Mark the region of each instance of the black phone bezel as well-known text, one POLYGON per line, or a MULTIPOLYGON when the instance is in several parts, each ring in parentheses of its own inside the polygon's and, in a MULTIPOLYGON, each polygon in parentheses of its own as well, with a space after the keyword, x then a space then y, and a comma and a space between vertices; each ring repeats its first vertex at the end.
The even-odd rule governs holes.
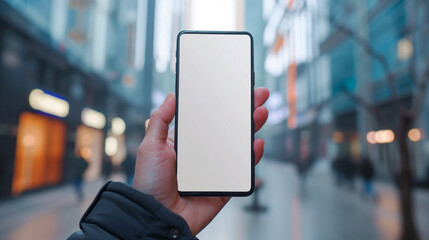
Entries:
POLYGON ((174 147, 176 155, 176 175, 177 173, 177 162, 179 159, 177 158, 178 152, 177 146, 178 136, 178 124, 179 90, 179 77, 180 55, 180 37, 185 34, 212 34, 219 35, 248 35, 250 39, 251 43, 251 74, 250 72, 251 80, 251 112, 251 144, 251 187, 249 191, 241 192, 226 192, 200 191, 196 192, 192 191, 191 192, 185 191, 178 191, 180 196, 248 196, 252 194, 255 188, 255 159, 253 143, 255 134, 254 133, 254 122, 253 118, 254 106, 254 87, 255 83, 254 62, 254 43, 253 36, 249 32, 245 31, 204 31, 184 30, 179 33, 177 37, 176 48, 176 81, 175 88, 176 100, 175 123, 175 128, 174 147))

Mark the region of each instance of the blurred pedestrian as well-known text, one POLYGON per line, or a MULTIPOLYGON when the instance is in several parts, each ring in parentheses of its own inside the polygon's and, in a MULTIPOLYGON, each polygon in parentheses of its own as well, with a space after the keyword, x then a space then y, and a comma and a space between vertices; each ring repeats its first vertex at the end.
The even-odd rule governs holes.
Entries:
POLYGON ((344 180, 344 176, 342 172, 342 163, 341 158, 342 157, 338 156, 332 161, 332 169, 334 174, 335 182, 336 186, 339 187, 343 184, 344 180))
POLYGON ((364 190, 364 195, 366 196, 375 198, 376 196, 375 192, 373 188, 374 170, 373 164, 372 163, 368 157, 363 157, 361 162, 360 165, 360 174, 363 180, 364 190))
POLYGON ((343 160, 343 170, 345 179, 348 186, 350 190, 354 190, 355 188, 355 179, 358 172, 357 166, 350 157, 344 157, 343 160))
POLYGON ((112 173, 112 162, 110 158, 106 156, 103 159, 102 175, 106 182, 109 181, 110 178, 112 173))
POLYGON ((303 199, 306 195, 306 188, 308 176, 315 159, 313 154, 309 154, 306 158, 302 158, 297 161, 296 164, 296 168, 298 173, 299 179, 299 194, 303 199))
POLYGON ((128 185, 132 185, 133 183, 134 175, 136 160, 136 155, 129 151, 125 159, 122 163, 122 168, 126 176, 126 181, 128 185))
POLYGON ((304 159, 300 159, 297 163, 297 170, 301 181, 305 184, 308 174, 314 161, 314 159, 313 155, 309 155, 308 157, 304 159))
POLYGON ((343 185, 347 185, 352 191, 354 188, 354 183, 357 171, 356 167, 357 168, 355 163, 346 155, 342 155, 342 156, 335 157, 337 158, 332 162, 332 168, 334 172, 335 176, 336 184, 338 187, 342 187, 343 185))
POLYGON ((82 201, 84 197, 83 190, 83 176, 88 166, 88 162, 84 159, 82 155, 80 155, 75 158, 75 160, 73 164, 73 177, 72 184, 76 193, 77 197, 79 201, 82 201))
POLYGON ((425 188, 429 188, 429 166, 427 166, 426 171, 426 176, 423 182, 423 187, 425 188))

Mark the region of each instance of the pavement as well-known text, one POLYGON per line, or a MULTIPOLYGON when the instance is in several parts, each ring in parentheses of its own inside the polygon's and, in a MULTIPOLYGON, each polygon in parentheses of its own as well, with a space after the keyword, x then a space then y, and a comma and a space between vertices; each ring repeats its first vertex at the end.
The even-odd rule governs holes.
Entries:
MULTIPOLYGON (((244 209, 251 204, 254 196, 243 198, 233 198, 211 223, 198 235, 198 239, 245 240, 275 239, 296 240, 335 240, 372 239, 395 240, 399 238, 401 229, 400 225, 399 204, 397 190, 388 184, 376 182, 375 187, 378 196, 376 200, 363 197, 360 184, 357 182, 355 190, 336 187, 331 175, 328 162, 320 161, 313 169, 304 183, 299 179, 293 166, 280 162, 266 159, 257 166, 256 175, 264 182, 258 193, 260 203, 268 209, 264 212, 251 212, 244 209)), ((0 239, 65 239, 71 234, 78 229, 78 221, 104 182, 100 179, 85 184, 85 198, 82 202, 78 200, 70 184, 29 194, 15 199, 0 203, 0 239)), ((429 192, 419 190, 414 192, 416 211, 416 217, 422 240, 429 238, 429 192)), ((122 177, 115 177, 117 181, 122 177)))

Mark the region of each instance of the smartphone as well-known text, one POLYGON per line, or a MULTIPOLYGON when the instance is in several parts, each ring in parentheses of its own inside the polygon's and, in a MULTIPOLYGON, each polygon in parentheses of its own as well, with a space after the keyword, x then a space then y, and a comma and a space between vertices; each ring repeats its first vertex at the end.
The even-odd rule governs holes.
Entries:
POLYGON ((253 92, 254 88, 253 43, 253 36, 247 32, 193 31, 183 31, 178 34, 177 40, 176 63, 176 91, 175 142, 178 190, 181 196, 248 196, 254 191, 254 154, 253 150, 254 132, 253 112, 254 104, 253 92))

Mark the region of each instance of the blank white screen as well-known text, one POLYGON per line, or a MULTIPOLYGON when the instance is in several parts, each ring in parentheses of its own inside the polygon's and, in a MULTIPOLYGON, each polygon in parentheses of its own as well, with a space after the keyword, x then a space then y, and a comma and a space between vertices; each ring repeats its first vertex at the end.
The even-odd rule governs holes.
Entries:
POLYGON ((249 35, 202 34, 182 34, 180 38, 179 55, 179 84, 177 134, 177 166, 178 190, 184 192, 248 192, 251 188, 251 136, 252 132, 251 125, 251 91, 252 87, 251 74, 251 40, 249 35))

